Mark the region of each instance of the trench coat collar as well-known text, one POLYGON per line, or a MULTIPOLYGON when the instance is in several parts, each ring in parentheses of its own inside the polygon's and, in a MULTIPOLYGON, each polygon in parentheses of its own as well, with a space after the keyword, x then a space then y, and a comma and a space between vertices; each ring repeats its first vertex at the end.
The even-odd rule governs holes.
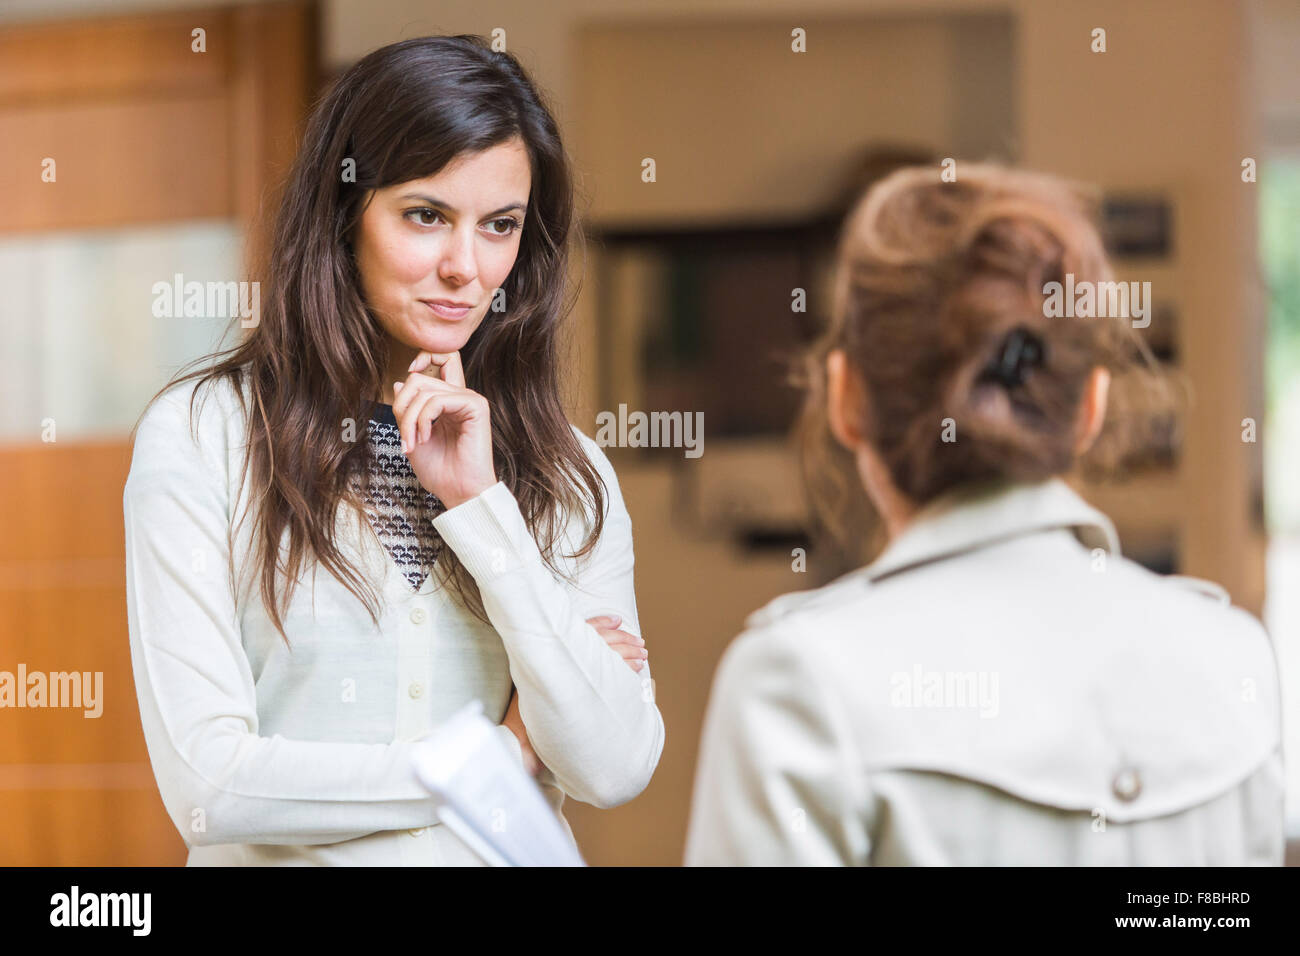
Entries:
POLYGON ((1085 502, 1065 481, 1055 478, 1038 483, 991 483, 942 495, 922 508, 898 536, 865 570, 867 579, 872 581, 916 566, 1026 534, 1062 528, 1069 529, 1089 549, 1100 548, 1114 557, 1120 555, 1119 540, 1113 524, 1105 515, 1085 502))

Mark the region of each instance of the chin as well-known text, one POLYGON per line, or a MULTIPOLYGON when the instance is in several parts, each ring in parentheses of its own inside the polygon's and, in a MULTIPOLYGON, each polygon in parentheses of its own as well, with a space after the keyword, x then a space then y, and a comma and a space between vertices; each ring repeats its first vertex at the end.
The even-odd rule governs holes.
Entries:
POLYGON ((424 336, 425 345, 421 347, 429 351, 441 353, 448 353, 461 350, 472 335, 473 329, 456 329, 439 330, 424 336))
POLYGON ((448 353, 460 350, 467 342, 477 327, 477 322, 473 325, 458 323, 448 323, 444 326, 422 326, 406 341, 410 348, 437 353, 448 353))

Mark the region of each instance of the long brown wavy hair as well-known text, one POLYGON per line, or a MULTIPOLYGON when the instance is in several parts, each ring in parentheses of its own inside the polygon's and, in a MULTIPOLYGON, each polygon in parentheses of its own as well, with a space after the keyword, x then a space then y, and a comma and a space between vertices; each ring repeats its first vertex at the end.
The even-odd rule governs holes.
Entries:
MULTIPOLYGON (((369 191, 434 175, 455 159, 519 138, 527 149, 533 183, 516 263, 503 285, 506 311, 490 311, 461 351, 467 386, 489 399, 496 475, 511 490, 548 566, 562 574, 553 554, 571 514, 584 513, 586 537, 571 559, 591 551, 603 527, 606 488, 567 422, 560 395, 560 357, 569 341, 565 321, 574 303, 565 297, 570 244, 576 239, 572 170, 552 113, 514 55, 492 50, 482 36, 416 37, 375 50, 342 74, 314 108, 281 195, 268 249, 254 255, 253 273, 261 277, 261 319, 239 345, 195 360, 202 368, 180 372, 150 400, 149 406, 171 387, 197 379, 190 405, 202 384, 227 377, 239 395, 249 430, 243 477, 255 483, 258 527, 255 565, 268 614, 287 644, 282 620, 304 567, 315 560, 363 602, 378 627, 377 589, 343 557, 334 536, 339 505, 362 509, 357 479, 372 465, 369 440, 344 440, 346 422, 368 423, 369 400, 380 394, 390 352, 387 337, 363 298, 351 240, 369 191), (281 540, 287 529, 290 545, 281 562, 281 540), (343 175, 351 160, 356 175, 343 175)), ((488 621, 475 581, 450 548, 443 548, 437 566, 439 586, 449 585, 475 617, 488 621)))

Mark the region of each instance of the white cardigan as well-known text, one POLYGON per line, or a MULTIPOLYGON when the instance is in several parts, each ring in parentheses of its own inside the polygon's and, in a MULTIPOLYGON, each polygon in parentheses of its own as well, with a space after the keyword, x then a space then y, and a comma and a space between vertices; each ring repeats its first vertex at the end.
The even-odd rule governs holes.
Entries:
MULTIPOLYGON (((577 562, 567 557, 581 541, 581 518, 568 522, 559 559, 581 584, 574 588, 547 569, 510 490, 502 482, 434 518, 433 525, 475 578, 492 625, 481 623, 430 577, 414 592, 359 513, 339 514, 338 539, 346 557, 365 568, 386 603, 377 629, 358 599, 326 571, 305 572, 284 618, 288 648, 261 605, 260 580, 248 557, 256 523, 248 486, 240 487, 246 427, 234 388, 225 381, 200 391, 195 403, 196 442, 189 431, 192 382, 169 389, 149 410, 139 426, 124 496, 128 620, 133 667, 145 739, 164 805, 190 850, 188 865, 275 864, 445 865, 481 861, 435 817, 431 800, 411 769, 412 743, 475 697, 498 724, 504 717, 513 680, 530 741, 546 769, 538 780, 559 817, 564 794, 605 809, 631 800, 646 787, 663 750, 664 728, 647 667, 635 673, 585 620, 604 612, 621 614, 624 630, 640 635, 634 592, 631 526, 613 468, 593 439, 573 429, 609 489, 606 522, 595 551, 577 562), (227 567, 232 549, 240 586, 232 589, 227 567), (232 534, 232 520, 248 514, 232 534)), ((501 726, 501 737, 520 758, 514 734, 501 726)))

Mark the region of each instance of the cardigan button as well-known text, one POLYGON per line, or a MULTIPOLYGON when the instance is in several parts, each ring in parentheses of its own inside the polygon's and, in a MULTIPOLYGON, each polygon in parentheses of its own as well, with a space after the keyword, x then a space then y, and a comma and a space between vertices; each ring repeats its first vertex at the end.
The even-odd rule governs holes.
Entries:
POLYGON ((1126 802, 1131 802, 1140 794, 1142 785, 1141 778, 1136 768, 1125 768, 1116 775, 1112 784, 1113 791, 1118 798, 1126 802))
POLYGON ((426 618, 426 611, 421 607, 415 607, 410 613, 410 618, 413 623, 420 624, 424 622, 426 618))

